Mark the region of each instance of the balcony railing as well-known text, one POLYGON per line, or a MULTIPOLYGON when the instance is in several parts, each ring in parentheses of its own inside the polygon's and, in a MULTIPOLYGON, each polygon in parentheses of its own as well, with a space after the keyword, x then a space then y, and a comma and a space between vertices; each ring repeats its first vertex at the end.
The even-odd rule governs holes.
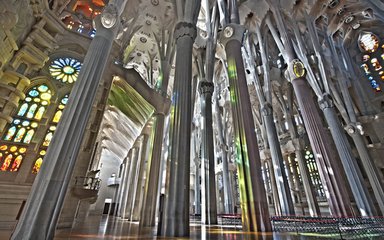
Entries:
POLYGON ((99 178, 89 177, 84 177, 79 176, 75 177, 75 187, 80 187, 84 189, 97 190, 99 190, 101 184, 101 180, 99 178))
POLYGON ((77 176, 79 177, 75 177, 75 183, 73 187, 72 188, 72 193, 77 197, 80 199, 87 199, 92 202, 96 201, 101 184, 101 180, 99 178, 87 177, 83 177, 77 176))
POLYGON ((338 237, 341 239, 348 239, 352 237, 363 237, 364 239, 367 237, 384 236, 384 217, 369 217, 365 218, 361 217, 356 217, 352 218, 348 217, 307 217, 285 216, 275 216, 271 218, 274 232, 296 232, 299 234, 308 233, 321 235, 325 235, 329 237, 334 236, 331 238, 338 237))

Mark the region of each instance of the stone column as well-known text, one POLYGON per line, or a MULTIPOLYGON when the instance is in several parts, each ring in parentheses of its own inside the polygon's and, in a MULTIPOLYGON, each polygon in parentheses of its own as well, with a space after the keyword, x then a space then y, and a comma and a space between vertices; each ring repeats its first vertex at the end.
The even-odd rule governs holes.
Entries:
MULTIPOLYGON (((132 202, 134 193, 133 190, 135 186, 134 185, 134 180, 136 176, 136 170, 138 162, 139 156, 139 147, 137 146, 133 146, 132 149, 132 153, 130 166, 127 180, 127 192, 125 206, 123 206, 121 218, 130 220, 131 213, 132 207, 132 202)), ((137 140, 136 143, 137 145, 137 140)))
POLYGON ((200 8, 200 1, 196 0, 188 0, 185 4, 185 20, 190 22, 180 22, 176 25, 175 32, 176 45, 177 47, 175 76, 172 100, 171 115, 171 142, 170 163, 167 194, 165 201, 165 205, 164 218, 161 230, 161 234, 168 237, 189 236, 189 219, 190 159, 191 125, 192 115, 192 49, 196 33, 196 29, 197 13, 200 8))
MULTIPOLYGON (((352 138, 360 157, 361 162, 366 173, 373 190, 375 197, 380 209, 382 215, 384 212, 384 183, 379 179, 383 179, 380 172, 376 167, 370 155, 365 142, 363 138, 363 130, 361 124, 357 122, 357 118, 353 104, 352 99, 345 82, 346 74, 345 74, 348 70, 343 63, 341 65, 341 59, 345 60, 350 68, 353 68, 351 61, 345 48, 345 46, 341 45, 341 57, 338 53, 336 49, 335 42, 329 38, 330 47, 331 45, 332 54, 334 55, 340 74, 336 74, 340 79, 339 83, 342 95, 348 115, 348 119, 344 119, 348 125, 344 128, 352 138)), ((359 81, 355 78, 353 78, 354 81, 359 81)))
POLYGON ((310 178, 310 174, 307 165, 306 161, 303 154, 303 148, 301 142, 300 144, 300 139, 296 138, 292 140, 292 141, 295 147, 295 156, 296 156, 301 177, 303 184, 306 197, 306 201, 308 205, 308 209, 311 216, 315 217, 316 216, 320 216, 320 211, 319 207, 313 187, 313 184, 310 178))
POLYGON ((123 161, 120 165, 120 171, 118 176, 120 177, 120 183, 116 189, 116 192, 114 200, 115 202, 115 206, 113 214, 114 216, 118 216, 118 210, 120 206, 121 196, 123 187, 123 182, 124 174, 126 166, 125 161, 125 157, 123 161))
POLYGON ((290 159, 292 166, 292 173, 294 181, 294 189, 290 191, 294 192, 293 193, 292 198, 293 196, 294 203, 298 204, 302 212, 300 213, 303 215, 305 215, 305 207, 303 203, 303 192, 301 189, 300 178, 300 174, 298 170, 298 163, 295 159, 295 153, 290 153, 292 154, 287 155, 287 162, 290 159), (297 201, 295 200, 295 196, 297 196, 297 201))
POLYGON ((202 190, 202 223, 207 224, 217 224, 217 207, 216 194, 215 165, 214 146, 213 142, 212 113, 212 96, 214 89, 213 83, 206 81, 201 81, 199 85, 199 91, 201 95, 201 114, 203 119, 201 128, 202 132, 201 172, 202 184, 201 183, 202 190))
POLYGON ((201 214, 201 209, 200 192, 200 167, 199 169, 200 162, 199 160, 195 160, 195 214, 201 214))
POLYGON ((320 211, 316 197, 316 195, 314 191, 312 182, 310 178, 309 171, 303 153, 304 148, 303 145, 302 140, 298 138, 297 128, 295 124, 294 125, 294 120, 292 112, 293 104, 293 96, 291 93, 292 89, 287 93, 288 97, 287 103, 283 97, 282 91, 278 91, 278 97, 281 103, 283 111, 285 112, 286 117, 286 121, 288 125, 288 130, 293 143, 300 173, 303 184, 306 197, 306 201, 308 205, 309 212, 311 216, 320 216, 320 211))
POLYGON ((52 140, 39 173, 34 182, 31 192, 24 209, 23 213, 13 234, 11 239, 53 239, 56 226, 71 177, 84 133, 89 119, 90 113, 97 89, 107 62, 108 58, 118 27, 119 19, 118 8, 125 6, 109 4, 95 21, 98 30, 85 57, 82 69, 72 91, 66 108, 52 140))
POLYGON ((332 215, 339 216, 351 216, 352 212, 352 209, 346 188, 346 184, 340 173, 336 172, 338 168, 333 166, 335 165, 329 146, 330 139, 326 135, 325 130, 322 124, 322 121, 316 106, 313 100, 312 92, 305 79, 306 78, 300 77, 298 78, 293 78, 292 83, 303 118, 314 155, 316 156, 316 162, 319 169, 319 174, 322 181, 332 215))
POLYGON ((261 110, 264 122, 266 129, 270 152, 273 166, 270 170, 274 172, 275 179, 277 186, 277 191, 279 198, 281 210, 281 214, 291 216, 295 214, 294 207, 288 183, 286 174, 284 171, 284 163, 283 157, 281 151, 280 144, 274 121, 273 114, 272 106, 266 102, 261 110))
POLYGON ((126 164, 127 164, 125 173, 123 181, 125 186, 121 194, 120 208, 119 211, 119 217, 124 218, 124 214, 127 204, 129 186, 129 175, 133 158, 133 149, 131 149, 128 154, 127 158, 126 159, 126 164))
POLYGON ((238 170, 240 184, 243 230, 246 231, 271 231, 271 224, 269 218, 268 207, 265 190, 262 181, 260 156, 258 149, 258 144, 256 136, 251 104, 246 80, 245 73, 241 51, 242 40, 245 29, 237 23, 231 23, 226 26, 223 32, 222 41, 225 47, 227 57, 232 109, 234 128, 235 142, 237 159, 236 159, 238 170))
POLYGON ((123 163, 124 165, 124 171, 121 180, 120 188, 119 191, 120 191, 119 196, 119 204, 117 212, 117 216, 121 217, 122 215, 123 208, 125 208, 126 201, 127 197, 127 185, 129 172, 130 166, 131 160, 130 162, 131 151, 130 151, 125 159, 123 163))
MULTIPOLYGON (((149 135, 147 134, 143 134, 143 137, 142 142, 140 148, 140 155, 138 164, 136 174, 137 175, 133 186, 134 186, 133 192, 134 192, 132 208, 131 213, 131 220, 134 221, 139 221, 140 219, 140 213, 142 205, 143 184, 144 178, 144 173, 146 164, 146 160, 148 156, 148 147, 149 135)), ((149 127, 147 124, 146 128, 150 128, 152 124, 149 124, 149 127)))
POLYGON ((152 154, 147 164, 148 168, 146 174, 147 175, 146 180, 144 197, 143 204, 144 208, 142 208, 141 213, 140 222, 140 226, 147 227, 155 226, 155 219, 158 199, 161 181, 160 176, 163 143, 165 118, 164 114, 158 113, 155 115, 155 119, 154 136, 152 154))
MULTIPOLYGON (((217 90, 215 93, 216 99, 214 107, 215 107, 215 111, 214 112, 216 116, 215 115, 216 124, 218 135, 218 141, 221 149, 222 165, 222 170, 224 197, 224 207, 225 213, 229 213, 230 214, 234 212, 233 199, 233 192, 232 192, 229 178, 228 157, 227 150, 228 152, 228 147, 226 143, 225 138, 223 126, 222 119, 219 108, 219 104, 218 102, 219 100, 217 96, 217 90)), ((223 116, 225 116, 226 112, 226 110, 224 106, 223 116)))
POLYGON ((361 172, 358 166, 355 158, 352 153, 350 145, 344 131, 341 126, 336 114, 334 105, 329 95, 324 95, 322 99, 319 102, 320 107, 324 114, 326 120, 328 124, 337 149, 349 183, 356 202, 358 208, 360 212, 361 216, 376 216, 376 211, 372 207, 372 202, 364 185, 364 180, 361 172))
POLYGON ((275 214, 278 215, 282 215, 282 214, 279 197, 277 184, 276 183, 277 180, 275 176, 275 172, 273 171, 273 167, 272 160, 270 156, 267 156, 269 157, 265 160, 266 162, 268 167, 269 175, 271 183, 272 195, 274 204, 275 214))
POLYGON ((332 160, 331 141, 322 125, 322 120, 313 99, 313 95, 311 89, 306 81, 304 64, 296 57, 296 53, 293 47, 291 40, 288 36, 285 24, 282 17, 280 3, 275 0, 268 0, 269 4, 273 11, 277 25, 279 29, 279 34, 276 30, 269 17, 267 17, 266 22, 279 49, 283 53, 284 59, 288 64, 286 77, 290 79, 293 86, 299 107, 301 111, 311 145, 315 155, 320 177, 322 181, 325 193, 326 193, 330 208, 332 214, 338 216, 350 216, 352 213, 352 208, 346 188, 346 184, 343 178, 343 174, 339 170, 338 164, 332 160))
POLYGON ((379 206, 382 216, 384 213, 384 192, 383 188, 384 184, 380 179, 380 173, 370 157, 369 152, 366 145, 360 132, 357 124, 350 123, 346 127, 348 133, 352 138, 354 142, 360 157, 361 158, 361 162, 365 170, 370 183, 379 206))

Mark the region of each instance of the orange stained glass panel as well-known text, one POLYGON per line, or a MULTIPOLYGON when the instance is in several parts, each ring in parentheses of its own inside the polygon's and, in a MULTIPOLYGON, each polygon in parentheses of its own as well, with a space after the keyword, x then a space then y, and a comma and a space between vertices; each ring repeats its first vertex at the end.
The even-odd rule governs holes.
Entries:
POLYGON ((0 168, 1 171, 7 171, 10 165, 13 158, 13 156, 14 155, 10 154, 5 158, 4 162, 0 168))
POLYGON ((20 154, 14 161, 10 170, 12 172, 18 171, 19 168, 22 160, 23 158, 20 154))
POLYGON ((32 173, 36 173, 34 174, 38 173, 38 172, 40 169, 43 159, 41 158, 42 157, 38 158, 35 162, 34 166, 32 170, 32 173))

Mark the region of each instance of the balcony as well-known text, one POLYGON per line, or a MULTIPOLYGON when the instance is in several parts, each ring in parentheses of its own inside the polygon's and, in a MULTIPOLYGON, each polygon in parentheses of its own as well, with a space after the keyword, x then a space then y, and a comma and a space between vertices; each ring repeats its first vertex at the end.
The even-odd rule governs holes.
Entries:
POLYGON ((116 177, 114 176, 110 176, 112 177, 108 178, 107 182, 107 186, 110 187, 116 186, 120 185, 121 181, 121 178, 116 177))
POLYGON ((98 192, 100 188, 101 184, 101 180, 99 178, 87 177, 83 177, 77 176, 79 177, 75 177, 75 183, 71 190, 74 196, 75 196, 82 200, 88 199, 91 201, 93 201, 97 199, 98 192))

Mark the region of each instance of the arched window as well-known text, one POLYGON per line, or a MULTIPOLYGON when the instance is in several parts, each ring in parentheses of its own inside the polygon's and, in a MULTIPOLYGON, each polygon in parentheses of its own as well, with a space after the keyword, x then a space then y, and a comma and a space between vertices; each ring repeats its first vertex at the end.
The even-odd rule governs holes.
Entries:
POLYGON ((317 166, 315 161, 314 156, 311 150, 309 150, 309 147, 307 147, 305 153, 305 158, 306 162, 309 172, 310 178, 314 188, 315 192, 317 196, 318 200, 322 201, 324 200, 325 202, 325 194, 321 180, 319 174, 317 166))
POLYGON ((62 115, 62 113, 67 103, 69 95, 67 93, 61 100, 52 119, 49 127, 47 131, 39 149, 39 153, 33 167, 32 172, 36 174, 40 169, 42 163, 48 147, 51 141, 55 131, 57 127, 57 125, 62 115))
POLYGON ((14 145, 12 145, 4 144, 0 146, 0 164, 1 162, 0 169, 2 171, 9 171, 13 172, 18 171, 18 170, 27 150, 26 147, 22 147, 14 145))
POLYGON ((64 58, 59 58, 53 61, 49 67, 49 71, 52 77, 55 79, 64 83, 74 83, 77 79, 79 72, 81 68, 81 62, 76 59, 68 57, 64 58))
POLYGON ((361 67, 368 79, 373 89, 377 92, 381 92, 380 80, 384 81, 384 71, 383 67, 384 55, 384 45, 380 46, 380 41, 378 37, 374 34, 369 32, 364 32, 360 34, 358 39, 358 43, 360 50, 363 54, 362 59, 362 63, 361 67))
POLYGON ((0 171, 16 171, 18 170, 27 150, 26 146, 30 143, 48 106, 52 96, 51 92, 47 85, 42 84, 34 87, 27 92, 26 97, 20 105, 12 123, 8 127, 2 139, 3 140, 0 146, 0 171))

